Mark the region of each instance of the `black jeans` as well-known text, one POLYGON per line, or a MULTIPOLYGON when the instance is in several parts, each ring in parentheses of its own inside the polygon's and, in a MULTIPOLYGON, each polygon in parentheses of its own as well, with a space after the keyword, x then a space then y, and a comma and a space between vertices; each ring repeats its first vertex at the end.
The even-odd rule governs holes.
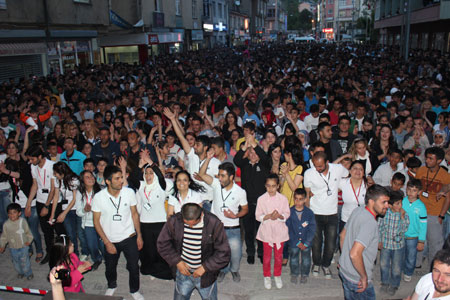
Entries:
MULTIPOLYGON (((246 250, 247 256, 255 256, 255 242, 256 234, 258 230, 260 223, 258 220, 257 222, 255 217, 256 205, 256 199, 252 199, 255 201, 251 201, 251 199, 248 199, 248 204, 249 210, 247 214, 243 217, 243 221, 245 237, 246 250)), ((257 241, 257 253, 258 257, 263 257, 263 246, 261 241, 257 241)))
POLYGON ((333 257, 336 244, 337 233, 338 223, 338 214, 332 215, 315 215, 316 225, 316 230, 312 245, 312 254, 313 264, 317 266, 328 267, 330 266, 333 257), (321 248, 323 243, 324 249, 321 248))
POLYGON ((123 251, 127 262, 126 267, 129 272, 129 283, 130 293, 134 293, 138 291, 140 286, 139 277, 139 266, 138 262, 139 258, 139 252, 137 246, 137 236, 135 235, 124 240, 118 243, 113 243, 117 251, 117 254, 111 254, 105 251, 105 263, 106 267, 105 274, 108 284, 108 288, 117 288, 117 267, 118 261, 120 257, 121 252, 123 251))
MULTIPOLYGON (((66 232, 63 223, 57 223, 55 222, 52 226, 48 223, 51 212, 51 205, 50 205, 48 213, 46 216, 42 217, 40 215, 41 210, 43 209, 45 205, 36 201, 36 209, 39 219, 40 225, 44 235, 45 245, 46 243, 46 250, 48 254, 54 241, 54 233, 56 232, 57 235, 66 234, 66 232)), ((60 202, 57 206, 55 213, 55 219, 62 211, 62 205, 60 202)))

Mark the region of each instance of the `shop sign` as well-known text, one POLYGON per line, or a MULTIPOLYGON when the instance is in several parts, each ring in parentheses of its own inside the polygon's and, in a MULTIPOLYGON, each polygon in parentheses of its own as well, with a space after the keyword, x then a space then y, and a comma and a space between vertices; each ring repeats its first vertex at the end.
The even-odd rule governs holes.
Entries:
POLYGON ((203 29, 207 32, 211 32, 215 29, 214 28, 213 24, 210 24, 206 23, 204 24, 203 25, 203 29))
POLYGON ((159 44, 159 42, 158 35, 156 34, 149 34, 148 37, 149 44, 153 45, 154 44, 159 44))
POLYGON ((217 23, 219 24, 214 24, 214 31, 220 31, 218 32, 227 31, 227 27, 225 23, 224 25, 222 22, 217 23))
POLYGON ((324 33, 333 33, 333 28, 323 28, 322 31, 324 33))
POLYGON ((74 41, 62 41, 64 42, 60 42, 61 52, 64 53, 68 53, 75 52, 76 42, 74 41))

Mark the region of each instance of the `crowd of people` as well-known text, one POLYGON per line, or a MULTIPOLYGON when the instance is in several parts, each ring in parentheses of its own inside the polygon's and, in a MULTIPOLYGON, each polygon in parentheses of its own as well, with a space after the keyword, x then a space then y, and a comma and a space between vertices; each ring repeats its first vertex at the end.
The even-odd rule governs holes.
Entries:
POLYGON ((433 292, 430 298, 450 296, 450 281, 443 278, 450 266, 450 253, 442 249, 450 232, 449 115, 450 58, 438 52, 414 50, 406 63, 397 49, 378 46, 302 44, 257 44, 242 48, 220 48, 159 56, 145 64, 92 65, 68 70, 65 74, 6 81, 0 85, 0 252, 8 246, 19 278, 33 279, 30 260, 49 265, 53 276, 61 269, 70 269, 70 277, 63 282, 64 291, 83 292, 82 279, 87 271, 95 271, 104 261, 107 286, 106 295, 113 295, 117 287, 117 265, 122 251, 126 259, 132 299, 145 299, 140 292, 140 274, 175 281, 174 299, 188 299, 195 288, 203 299, 217 299, 217 287, 229 273, 236 284, 242 280, 239 273, 244 243, 247 263, 253 265, 258 258, 263 266, 262 278, 266 289, 272 289, 272 274, 277 289, 284 287, 280 276, 288 264, 292 284, 307 284, 309 276, 333 278, 330 265, 340 250, 339 271, 346 299, 375 299, 373 280, 374 262, 380 249, 381 293, 395 295, 402 279, 410 282, 415 268, 432 266, 432 274, 421 279, 412 299, 425 299, 424 292, 433 292))

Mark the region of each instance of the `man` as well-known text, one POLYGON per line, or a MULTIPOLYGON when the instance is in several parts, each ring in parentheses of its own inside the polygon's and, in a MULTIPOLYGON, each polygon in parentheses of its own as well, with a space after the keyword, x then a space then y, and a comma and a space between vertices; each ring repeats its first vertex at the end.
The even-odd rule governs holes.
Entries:
POLYGON ((182 206, 181 211, 170 218, 164 226, 158 238, 157 244, 158 252, 167 262, 174 272, 175 284, 174 299, 189 299, 193 290, 197 289, 202 299, 209 299, 213 300, 217 299, 217 285, 216 280, 220 270, 229 263, 231 252, 222 222, 214 215, 203 210, 198 204, 192 203, 188 203, 182 206), (188 247, 189 244, 194 246, 188 247))
POLYGON ((15 125, 10 123, 9 121, 9 117, 7 113, 3 113, 0 117, 0 129, 2 129, 7 139, 9 137, 9 133, 16 130, 16 126, 15 125))
POLYGON ((47 253, 41 263, 43 265, 48 263, 49 259, 48 253, 53 243, 54 235, 54 230, 58 234, 64 234, 65 230, 62 223, 55 223, 50 226, 49 219, 50 205, 54 195, 55 190, 54 186, 55 182, 55 178, 53 172, 53 162, 45 158, 45 154, 40 144, 34 144, 26 151, 26 155, 31 164, 31 172, 33 179, 33 183, 29 193, 25 209, 25 217, 31 217, 31 203, 36 196, 36 208, 40 223, 44 236, 47 253))
POLYGON ((315 213, 316 227, 316 231, 312 246, 313 270, 312 275, 316 277, 319 276, 321 266, 326 279, 331 279, 332 275, 329 267, 331 263, 336 245, 337 231, 339 221, 337 212, 338 206, 338 188, 341 179, 348 176, 348 170, 341 165, 328 163, 327 155, 323 152, 316 152, 312 158, 313 168, 307 170, 304 175, 304 186, 307 193, 307 199, 306 204, 315 213))
POLYGON ((233 156, 227 154, 225 148, 225 141, 223 137, 216 137, 212 139, 211 144, 211 148, 214 150, 215 156, 221 163, 230 162, 234 167, 233 156))
POLYGON ((107 166, 104 172, 104 178, 108 188, 99 191, 94 197, 92 207, 94 227, 105 245, 105 261, 106 269, 105 273, 108 285, 105 295, 112 296, 117 288, 117 265, 122 251, 127 261, 127 269, 129 273, 129 285, 131 296, 136 300, 143 300, 144 298, 139 292, 139 251, 143 246, 139 217, 136 207, 137 202, 134 191, 129 188, 123 187, 123 179, 122 172, 118 166, 107 166))
POLYGON ((118 144, 110 139, 110 131, 107 127, 100 128, 100 143, 95 144, 91 152, 91 156, 97 163, 99 158, 103 157, 108 159, 108 164, 113 164, 115 158, 120 155, 120 148, 118 144))
POLYGON ((229 162, 222 163, 219 167, 219 179, 210 176, 206 174, 206 170, 210 161, 213 157, 215 152, 211 149, 213 151, 208 151, 208 155, 206 161, 202 166, 198 175, 205 182, 212 187, 214 194, 211 212, 217 216, 221 220, 224 225, 225 230, 231 250, 231 259, 230 264, 219 272, 218 282, 222 282, 228 272, 231 271, 234 282, 240 282, 240 276, 239 272, 240 262, 242 255, 242 247, 239 220, 248 213, 248 207, 246 193, 242 188, 235 184, 234 180, 235 174, 235 168, 233 164, 229 162))
POLYGON ((437 194, 444 188, 448 191, 450 180, 450 175, 445 169, 440 167, 440 164, 444 158, 445 154, 443 149, 438 147, 432 147, 425 150, 425 166, 420 167, 416 174, 416 179, 421 180, 423 188, 420 199, 425 205, 428 214, 427 223, 427 239, 429 264, 434 256, 443 246, 442 223, 450 204, 448 194, 448 192, 446 197, 438 197, 437 194))
POLYGON ((385 216, 388 207, 389 193, 384 187, 377 185, 373 185, 367 191, 365 199, 365 207, 358 207, 352 213, 340 235, 341 253, 339 263, 340 267, 339 271, 343 286, 345 299, 376 299, 375 292, 372 281, 373 269, 378 250, 379 234, 378 229, 377 216, 385 216))
POLYGON ((444 249, 438 251, 434 257, 433 262, 431 273, 424 275, 419 281, 416 286, 414 293, 410 297, 406 298, 410 300, 439 299, 450 299, 450 276, 447 275, 450 274, 450 249, 444 249))
MULTIPOLYGON (((250 264, 254 264, 255 256, 255 237, 260 223, 255 220, 255 215, 257 200, 260 196, 266 192, 265 185, 266 177, 270 172, 269 157, 259 145, 253 135, 247 134, 245 137, 245 143, 242 143, 240 149, 236 154, 234 158, 234 162, 237 167, 241 168, 241 178, 242 188, 246 191, 249 209, 249 213, 243 218, 247 256, 247 262, 250 264)), ((263 253, 263 247, 262 242, 258 241, 257 253, 262 263, 263 253)))
POLYGON ((298 108, 294 107, 290 110, 290 112, 286 114, 286 116, 288 120, 288 122, 286 122, 283 128, 283 132, 285 132, 286 125, 290 123, 292 124, 297 133, 302 130, 307 130, 307 128, 305 124, 302 120, 299 119, 299 112, 298 108))
POLYGON ((64 147, 65 151, 61 154, 60 159, 60 160, 68 165, 72 171, 78 175, 83 171, 83 163, 86 158, 86 156, 82 153, 75 149, 76 145, 74 139, 71 137, 66 137, 64 141, 64 147))
POLYGON ((318 126, 319 139, 325 146, 325 152, 329 161, 334 161, 343 154, 342 149, 338 142, 336 140, 332 139, 332 134, 331 125, 327 122, 321 122, 318 126))
POLYGON ((338 132, 334 133, 332 137, 332 139, 337 141, 342 149, 342 153, 347 153, 355 138, 355 136, 351 133, 349 133, 349 131, 351 120, 347 115, 346 115, 339 117, 338 128, 338 132))
POLYGON ((94 112, 90 110, 87 110, 87 106, 85 100, 81 99, 80 99, 78 103, 78 107, 79 111, 74 114, 74 115, 80 123, 85 120, 94 118, 94 112))

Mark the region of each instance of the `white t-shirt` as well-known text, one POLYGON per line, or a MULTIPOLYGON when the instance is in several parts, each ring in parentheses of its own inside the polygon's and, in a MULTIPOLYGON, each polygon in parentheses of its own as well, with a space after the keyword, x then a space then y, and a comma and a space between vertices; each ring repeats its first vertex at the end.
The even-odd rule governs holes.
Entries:
MULTIPOLYGON (((194 152, 194 148, 191 148, 190 152, 187 154, 186 165, 186 169, 191 175, 199 172, 200 168, 206 160, 200 161, 199 156, 194 152)), ((215 178, 219 171, 218 167, 220 166, 221 162, 216 158, 212 158, 209 163, 206 173, 207 174, 212 177, 215 178)), ((213 200, 213 195, 212 188, 204 182, 195 181, 204 187, 206 191, 203 198, 205 200, 209 200, 209 201, 213 200)))
POLYGON ((178 194, 177 197, 170 195, 168 200, 168 204, 174 207, 174 213, 177 213, 181 211, 181 208, 184 204, 189 203, 194 203, 201 204, 203 201, 203 194, 196 192, 190 189, 189 189, 187 195, 185 199, 181 199, 181 198, 178 194))
POLYGON ((313 117, 311 113, 304 118, 304 121, 306 128, 307 131, 310 132, 318 127, 319 116, 316 118, 313 117))
MULTIPOLYGON (((298 119, 296 123, 297 126, 299 131, 303 130, 307 130, 307 128, 304 122, 299 119, 298 119)), ((286 125, 292 122, 288 121, 284 126, 283 128, 283 132, 285 132, 286 125)))
MULTIPOLYGON (((18 196, 15 201, 15 203, 19 204, 22 207, 20 208, 25 208, 28 198, 24 193, 23 191, 19 189, 17 196, 18 196)), ((31 203, 31 207, 35 207, 36 205, 36 198, 34 198, 31 203)))
POLYGON ((178 153, 182 150, 180 146, 176 144, 173 144, 175 145, 171 148, 169 148, 169 155, 167 156, 172 157, 177 160, 178 160, 178 153))
POLYGON ((46 161, 42 169, 37 165, 31 165, 31 171, 32 177, 36 180, 38 187, 36 197, 37 202, 40 203, 45 204, 48 198, 50 192, 51 186, 51 180, 55 180, 53 172, 53 164, 55 163, 45 158, 46 161), (46 190, 46 192, 43 191, 46 190))
MULTIPOLYGON (((76 178, 72 184, 72 190, 69 189, 69 187, 66 187, 63 182, 57 179, 55 179, 55 188, 59 189, 60 194, 58 199, 58 203, 61 203, 63 200, 62 209, 65 210, 70 203, 71 203, 74 198, 74 191, 78 190, 79 182, 76 178)), ((75 204, 71 210, 76 210, 77 208, 76 202, 75 204)))
MULTIPOLYGON (((1 182, 0 183, 0 190, 10 190, 11 188, 11 184, 10 186, 8 179, 7 181, 1 182)), ((3 162, 3 164, 6 159, 7 159, 7 155, 5 154, 0 154, 0 162, 3 162)))
POLYGON ((341 219, 343 222, 347 222, 347 221, 354 209, 360 206, 364 207, 365 206, 366 184, 362 182, 361 186, 352 186, 350 182, 350 178, 345 178, 340 181, 339 188, 342 192, 342 198, 344 203, 342 208, 341 219), (353 190, 354 187, 354 192, 353 190))
MULTIPOLYGON (((137 209, 140 215, 140 221, 143 223, 153 223, 166 222, 167 218, 167 215, 165 207, 165 201, 168 196, 168 192, 172 190, 173 181, 166 179, 166 190, 162 189, 159 184, 151 191, 145 189, 145 185, 143 181, 141 181, 140 187, 136 195, 137 205, 137 209)), ((154 180, 158 180, 155 174, 154 180)))
POLYGON ((223 189, 218 179, 214 178, 211 186, 213 189, 213 193, 214 195, 211 210, 211 212, 217 216, 222 222, 224 226, 231 227, 239 225, 239 218, 233 219, 225 217, 223 211, 223 207, 225 207, 235 214, 239 214, 239 206, 244 206, 248 204, 247 202, 246 193, 241 187, 234 183, 231 189, 227 191, 228 190, 223 189))
POLYGON ((450 299, 450 295, 442 297, 433 298, 435 297, 433 297, 435 290, 434 284, 432 278, 432 273, 429 273, 425 275, 421 277, 421 278, 417 284, 415 290, 415 292, 418 296, 418 300, 430 300, 435 299, 448 300, 450 299))
POLYGON ((126 239, 135 233, 135 229, 132 217, 131 206, 135 206, 137 205, 135 193, 131 188, 123 187, 120 192, 117 198, 110 195, 107 188, 103 189, 94 196, 92 211, 101 213, 100 220, 100 224, 107 238, 113 243, 117 243, 126 239))
POLYGON ((337 214, 338 198, 338 189, 341 179, 348 176, 348 170, 340 164, 329 163, 329 169, 326 176, 318 172, 314 167, 307 170, 304 176, 304 183, 305 188, 310 188, 313 195, 310 199, 310 207, 315 214, 322 215, 330 215, 337 214), (330 191, 330 195, 328 195, 328 191, 330 191))
POLYGON ((83 229, 87 226, 88 227, 94 227, 93 219, 93 215, 92 211, 88 212, 84 211, 84 208, 88 202, 91 206, 92 209, 93 198, 94 196, 92 191, 83 195, 81 194, 79 190, 77 190, 76 197, 76 205, 75 203, 77 216, 82 218, 82 223, 81 225, 83 229))

